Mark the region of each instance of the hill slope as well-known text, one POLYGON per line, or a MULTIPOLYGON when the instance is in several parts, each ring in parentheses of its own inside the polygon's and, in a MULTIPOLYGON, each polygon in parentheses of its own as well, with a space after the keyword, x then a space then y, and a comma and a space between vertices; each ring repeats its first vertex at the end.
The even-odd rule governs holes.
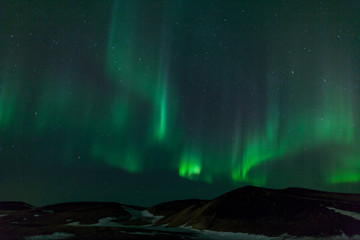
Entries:
MULTIPOLYGON (((227 193, 209 201, 201 201, 184 205, 182 209, 168 215, 155 223, 158 225, 179 226, 186 225, 200 230, 207 229, 216 231, 233 232, 243 232, 255 234, 264 234, 268 236, 278 236, 282 234, 287 234, 295 236, 327 236, 340 235, 344 233, 348 235, 360 234, 360 221, 352 217, 345 215, 343 210, 350 211, 354 214, 358 213, 360 217, 360 196, 353 194, 340 194, 323 192, 304 189, 296 189, 274 190, 256 187, 243 187, 227 193)), ((148 210, 152 213, 152 208, 148 210)))

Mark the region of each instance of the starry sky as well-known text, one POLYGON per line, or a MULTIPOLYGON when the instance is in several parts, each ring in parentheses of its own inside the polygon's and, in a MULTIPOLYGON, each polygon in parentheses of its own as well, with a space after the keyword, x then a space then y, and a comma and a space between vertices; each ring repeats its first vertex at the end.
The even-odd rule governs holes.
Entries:
POLYGON ((330 1, 304 0, 226 0, 138 0, 34 1, 6 0, 0 2, 0 200, 22 200, 36 205, 78 200, 109 201, 146 205, 175 199, 194 198, 210 198, 240 186, 251 185, 275 188, 302 187, 332 191, 360 193, 360 2, 356 0, 330 1))

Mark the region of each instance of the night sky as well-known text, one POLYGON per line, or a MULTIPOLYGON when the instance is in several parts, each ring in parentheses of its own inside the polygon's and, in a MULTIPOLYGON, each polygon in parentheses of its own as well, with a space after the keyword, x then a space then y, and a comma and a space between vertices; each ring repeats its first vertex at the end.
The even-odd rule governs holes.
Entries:
POLYGON ((276 188, 301 187, 332 191, 360 193, 360 1, 272 0, 142 0, 30 1, 0 0, 0 200, 21 200, 35 205, 78 200, 107 201, 147 205, 175 199, 194 198, 211 198, 237 187, 252 185, 276 188))

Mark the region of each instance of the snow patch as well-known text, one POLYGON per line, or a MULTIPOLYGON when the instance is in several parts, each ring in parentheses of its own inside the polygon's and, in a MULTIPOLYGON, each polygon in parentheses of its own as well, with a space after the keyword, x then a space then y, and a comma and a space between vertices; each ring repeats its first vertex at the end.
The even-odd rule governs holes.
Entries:
POLYGON ((245 240, 276 240, 287 239, 291 239, 291 237, 290 236, 282 237, 284 236, 276 237, 270 237, 262 235, 257 235, 245 233, 237 232, 226 232, 207 230, 199 230, 185 224, 179 227, 185 230, 192 231, 197 233, 197 236, 194 236, 193 239, 198 239, 219 240, 219 239, 226 240, 240 240, 238 239, 245 240))
POLYGON ((124 206, 122 206, 125 211, 129 212, 131 216, 130 220, 133 220, 141 218, 142 214, 141 213, 142 211, 134 209, 130 207, 124 206))
POLYGON ((142 216, 142 217, 147 218, 151 218, 152 220, 152 224, 153 224, 164 217, 165 216, 156 216, 151 213, 147 210, 145 210, 141 212, 142 216))
POLYGON ((153 224, 160 219, 164 217, 162 216, 156 216, 152 214, 147 210, 137 210, 127 206, 123 206, 123 209, 128 212, 129 212, 131 216, 130 220, 141 220, 145 222, 147 222, 152 225, 153 224))
POLYGON ((0 218, 1 217, 7 216, 7 214, 0 214, 0 218))
POLYGON ((118 218, 114 217, 106 217, 98 220, 98 223, 94 224, 80 224, 80 222, 74 222, 66 224, 66 225, 71 226, 79 226, 90 227, 94 226, 109 227, 120 227, 123 225, 116 223, 112 222, 112 220, 116 220, 118 218))
POLYGON ((36 217, 40 217, 40 215, 39 214, 35 214, 32 216, 36 217))
POLYGON ((349 237, 344 234, 341 235, 329 237, 295 237, 291 236, 283 239, 288 239, 305 240, 360 240, 360 235, 356 235, 349 237))
POLYGON ((117 223, 112 222, 112 220, 116 220, 118 218, 114 217, 108 217, 104 218, 100 219, 99 218, 98 223, 89 225, 89 226, 93 226, 110 227, 120 227, 121 225, 117 223))
POLYGON ((148 218, 156 217, 147 210, 145 210, 141 212, 142 216, 145 217, 150 217, 148 218))
POLYGON ((191 230, 197 232, 197 236, 193 236, 192 239, 195 240, 205 239, 210 240, 220 240, 218 239, 227 240, 240 240, 238 239, 245 240, 285 240, 289 239, 298 240, 360 240, 360 235, 355 235, 350 237, 343 234, 338 236, 326 237, 302 237, 292 236, 287 234, 283 234, 277 237, 271 237, 263 235, 257 235, 245 233, 237 232, 226 232, 207 230, 201 230, 195 229, 190 226, 184 226, 180 226, 185 230, 191 230))
POLYGON ((24 238, 27 240, 60 240, 67 239, 75 236, 72 234, 61 232, 56 232, 50 235, 40 235, 28 236, 24 238))
POLYGON ((357 220, 360 220, 360 213, 349 211, 338 209, 330 207, 327 207, 327 208, 343 215, 345 215, 353 218, 357 220))
MULTIPOLYGON (((243 233, 225 232, 221 232, 206 230, 202 230, 199 236, 199 239, 203 239, 216 240, 220 239, 225 240, 239 240, 237 239, 246 240, 284 240, 288 239, 301 240, 360 240, 360 235, 351 236, 351 237, 344 235, 335 236, 331 237, 299 237, 291 236, 287 234, 284 234, 278 237, 270 237, 262 235, 256 235, 243 233)), ((196 239, 195 237, 194 240, 196 239)))
POLYGON ((209 239, 219 240, 217 239, 236 240, 240 239, 245 240, 279 240, 284 238, 282 237, 270 237, 262 235, 255 235, 244 233, 225 232, 221 232, 208 230, 204 230, 202 231, 201 232, 201 237, 199 238, 206 237, 204 238, 211 240, 209 239))

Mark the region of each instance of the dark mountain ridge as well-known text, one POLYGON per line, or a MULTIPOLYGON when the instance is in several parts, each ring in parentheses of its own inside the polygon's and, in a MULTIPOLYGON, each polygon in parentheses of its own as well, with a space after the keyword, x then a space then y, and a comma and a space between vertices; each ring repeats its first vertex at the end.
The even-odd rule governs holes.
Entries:
POLYGON ((33 208, 33 206, 24 202, 14 201, 1 201, 0 204, 0 211, 18 211, 25 210, 33 208))
POLYGON ((231 191, 209 201, 201 201, 183 206, 183 208, 176 212, 168 215, 155 223, 159 225, 167 224, 174 227, 183 225, 192 227, 200 230, 207 229, 216 231, 233 232, 243 232, 255 234, 263 234, 269 236, 278 236, 282 234, 287 234, 297 236, 327 236, 340 235, 344 233, 348 235, 360 234, 360 221, 353 218, 334 211, 333 208, 356 212, 360 214, 360 195, 352 194, 342 194, 332 193, 296 188, 292 188, 281 190, 275 190, 257 187, 248 186, 231 191))

